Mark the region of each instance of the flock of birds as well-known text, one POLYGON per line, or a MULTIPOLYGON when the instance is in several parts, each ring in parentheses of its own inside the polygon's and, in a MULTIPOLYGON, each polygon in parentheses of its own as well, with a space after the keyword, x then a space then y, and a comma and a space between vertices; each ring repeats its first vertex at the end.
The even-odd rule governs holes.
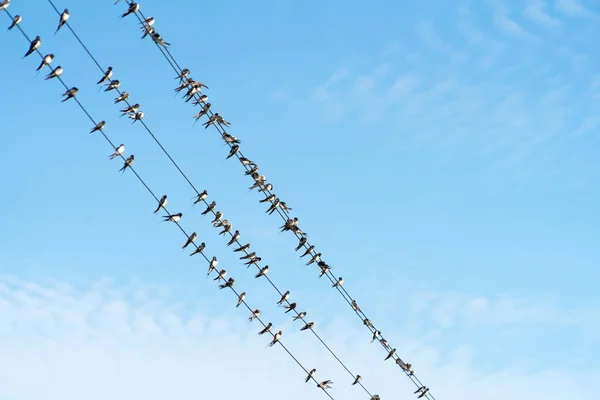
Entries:
MULTIPOLYGON (((285 221, 280 228, 281 232, 290 231, 300 240, 294 251, 304 250, 300 257, 310 257, 305 265, 316 264, 320 270, 319 278, 329 273, 331 268, 322 258, 322 253, 316 251, 315 246, 308 243, 308 235, 300 229, 298 217, 290 218, 288 212, 293 209, 272 192, 273 187, 259 171, 258 165, 240 154, 240 141, 234 136, 227 133, 224 128, 230 125, 220 114, 211 112, 207 96, 201 92, 203 87, 208 88, 205 84, 190 77, 190 70, 185 68, 179 70, 176 78, 180 83, 174 92, 179 93, 185 90, 184 98, 187 103, 194 98, 193 105, 200 105, 201 109, 194 117, 196 122, 206 115, 208 119, 202 124, 207 128, 212 125, 217 126, 223 139, 230 149, 226 159, 236 156, 245 168, 245 174, 251 177, 255 183, 248 189, 256 190, 265 196, 260 202, 269 204, 266 213, 272 214, 277 211, 285 221)), ((263 259, 254 252, 249 252, 251 243, 241 244, 239 229, 232 232, 233 226, 228 220, 223 218, 223 213, 216 210, 216 201, 207 202, 208 192, 204 190, 196 195, 193 205, 203 202, 207 207, 200 215, 213 214, 212 226, 221 229, 219 235, 229 234, 230 238, 226 246, 237 245, 233 252, 244 253, 240 258, 248 267, 253 265, 259 268, 255 278, 266 277, 270 266, 259 267, 258 263, 263 259)), ((124 102, 128 105, 120 110, 122 116, 126 115, 135 122, 144 119, 144 112, 140 110, 140 104, 129 104, 129 93, 119 90, 120 81, 113 78, 113 68, 108 66, 97 84, 104 86, 105 92, 116 90, 120 95, 113 100, 115 104, 124 102)), ((366 316, 362 321, 373 333, 371 342, 378 340, 388 353, 384 360, 392 359, 411 377, 415 375, 410 363, 404 362, 366 316)), ((41 44, 41 36, 36 36, 31 43, 23 59, 37 51, 43 59, 36 70, 40 71, 47 65, 51 70, 45 79, 59 78, 63 72, 61 65, 53 69, 50 65, 55 55, 50 53, 43 56, 39 51, 41 44)), ((299 330, 313 330, 314 322, 305 320, 306 312, 297 310, 297 303, 289 301, 290 291, 282 293, 270 282, 281 295, 278 305, 283 305, 286 313, 294 311, 293 321, 300 320, 305 324, 299 330)), ((231 277, 226 280, 227 270, 217 270, 218 261, 216 256, 210 260, 204 256, 209 262, 208 276, 214 271, 220 289, 233 287, 235 279, 231 277)), ((164 46, 168 45, 155 30, 153 17, 141 19, 143 34, 142 38, 149 36, 159 45, 164 46)), ((126 158, 123 156, 125 149, 124 144, 120 144, 109 157, 111 160, 120 156, 125 162, 119 171, 123 173, 132 166, 135 159, 133 154, 126 158)), ((182 248, 192 245, 196 248, 190 255, 203 254, 206 245, 203 241, 200 245, 195 245, 197 235, 194 231, 187 239, 182 248)), ((273 325, 269 322, 258 334, 272 333, 273 338, 268 347, 275 345, 284 333, 280 330, 275 333, 271 332, 273 325)), ((128 8, 121 18, 138 13, 140 4, 128 1, 128 8)), ((68 9, 63 9, 55 34, 66 24, 70 17, 68 9)), ((80 90, 76 87, 72 87, 64 92, 62 102, 75 98, 80 90)), ((182 219, 183 213, 166 214, 162 220, 177 223, 182 219)), ((429 395, 429 388, 421 384, 415 392, 419 399, 429 395)), ((162 208, 166 211, 167 195, 162 195, 154 212, 158 213, 162 208)), ((15 15, 8 29, 12 30, 22 22, 22 16, 15 15)), ((97 123, 90 132, 103 131, 106 124, 104 120, 97 123)), ((316 385, 323 390, 330 388, 333 381, 325 380, 316 385)), ((337 277, 331 286, 340 290, 344 281, 342 277, 337 277)), ((250 312, 249 321, 256 319, 262 314, 258 308, 250 312)), ((237 308, 245 302, 246 293, 242 292, 238 296, 237 308)), ((355 299, 350 301, 350 305, 355 312, 362 313, 355 299)), ((10 4, 10 0, 1 0, 0 10, 6 10, 10 4)), ((317 369, 311 369, 304 382, 311 380, 317 369)), ((357 374, 352 385, 358 384, 363 378, 357 374)), ((370 400, 379 400, 379 395, 373 395, 370 400)))

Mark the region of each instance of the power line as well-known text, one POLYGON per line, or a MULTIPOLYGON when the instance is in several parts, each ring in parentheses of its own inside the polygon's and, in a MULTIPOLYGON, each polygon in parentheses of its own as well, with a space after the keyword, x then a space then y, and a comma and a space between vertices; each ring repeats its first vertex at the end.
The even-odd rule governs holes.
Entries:
MULTIPOLYGON (((355 300, 341 284, 335 285, 339 278, 334 275, 329 269, 321 269, 322 275, 326 275, 335 288, 361 319, 365 325, 384 348, 389 352, 393 349, 372 322, 358 306, 355 300)), ((411 364, 404 361, 394 352, 390 358, 394 359, 401 369, 418 388, 424 388, 425 386, 416 376, 411 364)), ((183 70, 169 50, 155 40, 153 40, 160 52, 178 75, 181 74, 183 70)), ((312 245, 308 241, 306 234, 299 230, 291 230, 292 232, 300 242, 301 246, 308 250, 311 256, 314 257, 318 254, 312 245), (302 241, 306 239, 304 243, 302 241)), ((251 170, 250 164, 246 164, 241 160, 248 160, 239 149, 235 154, 236 157, 242 164, 247 173, 251 170)), ((275 210, 285 222, 290 220, 290 215, 287 210, 277 206, 275 210)), ((218 124, 213 124, 221 136, 224 140, 228 135, 223 127, 218 124)), ((135 13, 139 21, 143 24, 146 19, 146 17, 138 7, 135 13)), ((207 103, 201 99, 199 93, 192 96, 200 103, 207 103)), ((428 391, 422 396, 432 400, 436 400, 428 391)), ((275 194, 269 189, 263 190, 268 197, 275 194)), ((215 116, 209 108, 207 114, 211 119, 215 116)), ((232 142, 225 140, 230 149, 235 145, 232 142)), ((137 3, 130 0, 125 1, 130 6, 137 3)), ((148 31, 156 32, 154 28, 147 28, 148 31)), ((261 188, 265 189, 263 185, 261 188)))
MULTIPOLYGON (((357 377, 331 348, 327 344, 318 334, 308 320, 300 316, 300 312, 295 308, 292 309, 296 316, 304 323, 317 339, 355 381, 357 377)), ((199 197, 200 193, 168 152, 148 126, 143 120, 140 120, 143 126, 191 187, 199 197)), ((74 36, 79 43, 98 68, 104 74, 106 71, 98 60, 92 53, 72 27, 69 22, 65 22, 65 25, 74 36)), ((278 288, 271 278, 266 275, 262 275, 283 300, 284 292, 278 288)), ((237 244, 241 247, 243 246, 239 240, 234 238, 234 234, 229 229, 228 233, 233 242, 237 244)), ((47 0, 58 16, 62 15, 52 0, 47 0)), ((373 396, 369 390, 365 387, 360 380, 356 383, 371 397, 373 396)), ((208 211, 216 217, 219 212, 214 208, 208 211)), ((283 302, 289 307, 293 304, 287 297, 283 302)), ((205 199, 201 201, 207 206, 207 211, 210 207, 208 201, 205 199)), ((260 272, 260 262, 252 263, 260 272)), ((123 93, 118 87, 114 89, 120 96, 123 93)), ((131 105, 127 98, 123 101, 131 108, 131 105)), ((247 257, 250 253, 245 249, 243 252, 247 257)))
MULTIPOLYGON (((273 339, 272 345, 279 344, 286 352, 304 371, 330 399, 334 399, 330 393, 323 387, 319 386, 320 384, 304 365, 293 354, 280 340, 281 332, 275 334, 269 330, 268 332, 273 339)), ((104 131, 104 126, 100 126, 75 95, 72 97, 84 113, 94 125, 104 138, 111 146, 114 151, 117 148, 104 131)), ((138 173, 131 165, 127 165, 128 161, 121 152, 117 155, 124 161, 125 165, 123 169, 129 168, 135 176, 153 198, 160 204, 160 200, 138 173)), ((233 287, 235 281, 232 277, 225 283, 220 285, 221 289, 228 287, 238 298, 241 305, 242 302, 249 311, 253 312, 253 310, 245 300, 233 287)), ((204 253, 204 249, 194 243, 192 243, 196 249, 203 257, 209 265, 209 273, 214 272, 218 273, 209 259, 204 253)), ((65 83, 58 72, 60 67, 55 68, 49 67, 52 72, 60 82, 65 89, 69 92, 69 88, 65 83)), ((190 237, 181 225, 178 220, 172 220, 189 241, 190 237)), ((17 25, 18 29, 29 43, 32 43, 31 39, 19 25, 17 25)), ((259 316, 255 317, 262 325, 266 330, 267 326, 259 316)), ((44 57, 40 51, 36 49, 35 51, 43 61, 44 57)), ((12 21, 13 17, 7 9, 3 9, 12 21)), ((175 214, 170 214, 166 207, 163 206, 164 211, 171 217, 175 214)))

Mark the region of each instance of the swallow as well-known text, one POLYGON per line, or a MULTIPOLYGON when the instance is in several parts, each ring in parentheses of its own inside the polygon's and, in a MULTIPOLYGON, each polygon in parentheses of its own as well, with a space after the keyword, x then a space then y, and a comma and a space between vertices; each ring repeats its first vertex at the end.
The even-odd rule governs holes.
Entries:
POLYGON ((167 195, 164 195, 160 198, 159 203, 157 209, 153 212, 156 213, 160 210, 160 209, 165 207, 167 204, 167 195))
POLYGON ((196 250, 189 255, 192 256, 196 254, 201 253, 203 252, 206 246, 204 242, 203 242, 198 246, 197 246, 196 250))
POLYGON ((295 309, 297 305, 295 302, 284 306, 287 310, 287 311, 284 312, 287 313, 293 310, 295 310, 295 309))
POLYGON ((254 165, 251 169, 246 171, 245 174, 246 175, 251 175, 258 172, 259 169, 257 165, 254 165))
POLYGON ((177 93, 178 93, 183 90, 183 89, 188 87, 192 84, 193 80, 189 78, 185 78, 187 79, 183 79, 179 86, 173 90, 177 93))
POLYGON ((123 166, 119 171, 124 173, 124 172, 127 168, 131 166, 134 161, 134 155, 132 154, 131 156, 127 158, 123 166))
POLYGON ((144 116, 144 112, 140 111, 139 110, 136 114, 132 114, 128 116, 134 121, 131 123, 135 123, 136 121, 140 121, 142 120, 144 116))
MULTIPOLYGON (((262 179, 256 179, 254 184, 250 187, 249 186, 249 191, 251 191, 258 188, 259 189, 264 185, 265 181, 262 179)), ((264 175, 262 175, 260 176, 264 178, 264 175)))
POLYGON ((178 222, 179 222, 182 217, 182 213, 178 213, 176 214, 172 214, 163 216, 163 222, 167 222, 168 221, 177 223, 178 222))
POLYGON ((400 366, 404 371, 409 371, 411 372, 410 375, 411 375, 415 372, 411 371, 410 371, 412 366, 410 363, 404 363, 399 357, 396 361, 396 364, 400 366))
POLYGON ((287 301, 290 295, 290 291, 288 290, 282 295, 281 299, 276 303, 279 305, 280 305, 286 301, 287 301))
POLYGON ((267 183, 267 184, 263 186, 263 187, 258 190, 259 193, 263 193, 270 192, 273 190, 273 185, 271 183, 267 183))
POLYGON ((132 2, 131 2, 127 11, 121 15, 121 18, 123 18, 133 13, 134 13, 138 12, 139 8, 140 7, 138 3, 132 2))
POLYGON ((357 300, 352 300, 351 304, 351 308, 352 307, 354 311, 360 312, 360 309, 356 301, 357 300))
POLYGON ((96 124, 96 126, 89 132, 92 133, 96 131, 100 131, 104 128, 105 124, 105 121, 100 121, 100 122, 96 124))
POLYGON ((418 396, 418 398, 422 398, 423 397, 429 392, 429 388, 425 388, 423 392, 418 396))
POLYGON ((320 259, 321 255, 321 253, 318 253, 314 255, 308 263, 306 263, 306 267, 307 266, 313 263, 318 261, 320 259))
POLYGON ((207 114, 211 106, 211 103, 206 103, 202 108, 199 113, 198 113, 193 117, 196 119, 196 123, 202 116, 207 114))
POLYGON ((22 17, 20 15, 16 15, 13 19, 11 24, 8 28, 9 31, 13 29, 15 27, 22 21, 22 17))
POLYGON ((298 315, 293 318, 294 321, 300 319, 302 319, 308 314, 304 311, 303 311, 298 314, 298 315))
POLYGON ((356 377, 352 385, 356 385, 358 383, 362 380, 362 377, 360 375, 356 375, 356 377))
POLYGON ((294 209, 290 207, 285 203, 286 202, 281 201, 280 203, 280 207, 285 210, 288 211, 290 211, 294 209))
POLYGON ((0 10, 5 10, 9 7, 10 3, 10 0, 2 0, 4 1, 0 2, 0 10))
POLYGON ((166 42, 160 35, 159 33, 155 32, 151 34, 151 36, 154 42, 165 47, 170 45, 170 43, 166 42))
POLYGON ((193 104, 195 105, 199 105, 205 103, 207 103, 208 99, 208 97, 206 94, 202 94, 194 100, 193 104))
POLYGON ((333 284, 332 287, 336 288, 341 286, 343 283, 343 278, 341 277, 340 276, 336 283, 333 284))
POLYGON ((424 389, 425 390, 426 387, 423 385, 424 386, 420 386, 413 394, 421 393, 424 389))
POLYGON ((116 149, 115 147, 115 152, 110 155, 109 158, 111 160, 123 154, 124 150, 125 149, 124 144, 120 144, 116 149))
POLYGON ((298 245, 295 249, 296 252, 301 248, 307 244, 307 240, 309 240, 305 237, 303 236, 299 239, 299 243, 298 245))
POLYGON ((261 269, 255 276, 255 278, 260 278, 258 277, 265 276, 268 272, 269 268, 267 264, 266 266, 261 269))
POLYGON ((285 224, 280 227, 281 231, 281 232, 291 230, 298 224, 298 219, 297 217, 293 218, 294 219, 288 218, 285 223, 285 224))
POLYGON ((321 382, 316 386, 324 390, 332 387, 329 385, 333 384, 333 381, 329 380, 328 380, 321 382))
POLYGON ((377 339, 377 337, 382 333, 378 330, 375 330, 373 333, 373 334, 372 338, 371 343, 375 340, 377 339))
MULTIPOLYGON (((140 23, 146 26, 150 26, 154 25, 155 21, 155 18, 153 17, 149 17, 140 23)), ((142 28, 143 30, 143 27, 142 28)))
POLYGON ((249 321, 253 321, 254 319, 259 317, 261 315, 261 311, 259 309, 255 309, 251 314, 249 318, 249 321))
POLYGON ((30 55, 31 54, 40 47, 41 43, 41 39, 39 35, 32 41, 31 40, 30 46, 28 50, 23 57, 24 58, 30 55))
POLYGON ((386 339, 382 337, 380 340, 380 342, 385 349, 390 348, 386 339))
POLYGON ((229 246, 234 243, 239 239, 241 235, 239 231, 240 230, 236 230, 232 236, 232 237, 228 243, 227 242, 227 246, 229 246))
POLYGON ((227 273, 228 272, 224 269, 223 269, 221 270, 220 270, 216 278, 212 279, 216 281, 223 279, 225 282, 225 277, 227 273))
MULTIPOLYGON (((255 163, 247 158, 243 157, 240 157, 239 161, 245 166, 252 165, 256 165, 255 163)), ((215 115, 217 115, 216 113, 215 115)))
POLYGON ((109 81, 112 76, 113 72, 113 70, 112 66, 109 66, 103 76, 97 83, 97 84, 101 84, 107 81, 109 81))
POLYGON ((122 115, 120 116, 123 116, 127 114, 135 114, 138 110, 140 106, 140 104, 136 103, 136 104, 129 106, 120 110, 121 113, 122 111, 122 115))
POLYGON ((223 235, 226 233, 230 232, 232 228, 232 225, 225 220, 223 220, 222 224, 223 228, 224 229, 219 232, 219 235, 223 235))
POLYGON ((312 245, 311 246, 307 248, 305 252, 300 256, 302 258, 306 256, 307 255, 308 255, 314 251, 315 247, 316 246, 312 245))
POLYGON ((212 201, 208 206, 205 211, 201 213, 201 215, 205 215, 212 211, 216 208, 216 201, 212 201))
POLYGON ((49 80, 53 78, 58 78, 63 73, 63 69, 61 66, 57 66, 55 69, 46 76, 45 80, 49 80))
POLYGON ((218 261, 216 256, 213 256, 212 260, 210 262, 208 271, 207 275, 210 275, 211 272, 216 269, 217 264, 218 266, 218 261))
POLYGON ((244 252, 248 250, 251 246, 251 245, 252 244, 248 243, 244 245, 243 245, 238 248, 233 250, 235 252, 244 252))
POLYGON ((217 211, 215 215, 215 217, 212 222, 213 226, 216 223, 220 222, 223 216, 222 212, 218 211, 217 211))
POLYGON ((116 104, 120 102, 125 101, 129 98, 129 93, 124 91, 124 92, 121 93, 120 96, 114 99, 114 104, 116 104))
POLYGON ((309 330, 307 329, 312 329, 312 327, 316 324, 313 322, 309 322, 305 324, 300 330, 300 331, 309 330))
POLYGON ((207 190, 202 191, 204 192, 199 193, 196 197, 196 199, 193 204, 196 204, 200 202, 205 200, 206 199, 208 195, 207 190))
POLYGON ((185 249, 189 244, 194 243, 197 237, 197 236, 196 232, 193 232, 186 241, 184 245, 183 244, 182 249, 185 249))
POLYGON ((373 324, 372 323, 369 319, 365 318, 363 322, 364 325, 368 327, 373 328, 373 324))
POLYGON ((76 87, 72 87, 72 88, 67 90, 62 96, 67 96, 60 102, 64 102, 70 99, 75 97, 78 92, 79 89, 76 87))
POLYGON ((265 328, 258 332, 259 335, 263 335, 265 333, 269 332, 273 326, 271 322, 269 322, 267 326, 265 328))
POLYGON ((370 399, 371 400, 381 400, 379 395, 378 394, 374 394, 370 399))
POLYGON ((384 361, 389 359, 393 357, 396 351, 396 349, 394 348, 390 350, 388 354, 384 360, 384 361))
POLYGON ((242 259, 240 260, 247 259, 255 258, 256 254, 256 252, 252 252, 252 253, 247 254, 239 258, 242 259))
POLYGON ((315 369, 317 368, 313 368, 308 374, 306 378, 305 379, 305 383, 306 383, 313 377, 317 370, 315 369))
POLYGON ((258 201, 261 203, 272 202, 276 199, 276 195, 275 194, 271 194, 261 200, 258 201))
POLYGON ((266 212, 267 214, 268 212, 270 216, 280 205, 280 201, 279 198, 276 198, 275 201, 274 201, 266 212))
POLYGON ((230 288, 234 285, 235 281, 235 279, 231 277, 230 277, 226 283, 219 285, 220 290, 221 289, 224 289, 226 287, 230 287, 230 288))
POLYGON ((217 122, 218 114, 218 113, 213 114, 215 115, 210 116, 208 121, 202 124, 205 126, 205 130, 209 126, 217 122))
POLYGON ((228 159, 235 155, 240 149, 239 145, 233 145, 230 149, 230 151, 226 159, 228 159))
POLYGON ((190 74, 190 70, 188 68, 184 68, 184 69, 180 71, 182 72, 174 79, 178 80, 182 80, 190 74))
POLYGON ((320 278, 324 275, 329 271, 331 267, 329 267, 326 263, 322 262, 320 262, 319 266, 321 270, 320 273, 319 278, 320 278))
MULTIPOLYGON (((229 126, 230 124, 230 122, 226 121, 222 116, 217 113, 215 113, 216 119, 217 117, 216 122, 223 126, 229 126)), ((200 83, 200 85, 206 86, 200 83)))
POLYGON ((111 80, 109 84, 107 86, 105 90, 104 90, 105 92, 117 89, 120 85, 120 81, 118 80, 111 80))
POLYGON ((282 335, 282 331, 280 330, 275 334, 273 339, 268 346, 268 347, 272 347, 273 345, 277 343, 282 335))
POLYGON ((249 267, 250 265, 259 263, 262 259, 261 257, 252 257, 249 261, 244 264, 247 265, 249 267))
POLYGON ((70 15, 69 10, 65 8, 62 14, 61 13, 59 24, 55 32, 55 34, 65 25, 70 17, 70 15))
POLYGON ((148 35, 153 35, 151 34, 155 33, 155 29, 151 26, 147 25, 145 25, 141 28, 145 31, 144 32, 141 38, 142 39, 143 39, 148 35))
POLYGON ((234 136, 229 134, 225 132, 223 132, 222 137, 226 143, 235 144, 239 144, 242 142, 234 136))
POLYGON ((246 292, 242 292, 238 297, 238 301, 236 307, 236 308, 240 306, 243 302, 244 301, 246 296, 246 292))
POLYGON ((46 55, 45 55, 42 61, 36 70, 36 71, 40 71, 44 66, 49 65, 52 61, 54 57, 54 54, 48 54, 46 55))

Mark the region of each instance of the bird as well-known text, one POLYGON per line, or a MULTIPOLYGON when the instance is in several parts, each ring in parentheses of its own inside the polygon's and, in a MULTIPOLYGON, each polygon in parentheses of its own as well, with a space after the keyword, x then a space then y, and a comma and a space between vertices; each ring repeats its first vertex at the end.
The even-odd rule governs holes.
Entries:
POLYGON ((207 276, 210 275, 211 272, 216 269, 216 267, 218 264, 218 260, 216 256, 213 256, 213 257, 209 264, 209 268, 208 271, 207 276))
POLYGON ((326 274, 331 268, 326 263, 322 262, 319 263, 321 264, 318 264, 321 270, 319 276, 319 278, 326 274))
POLYGON ((268 346, 268 347, 272 347, 273 345, 277 343, 282 335, 282 331, 280 330, 275 334, 273 339, 268 346))
POLYGON ((261 311, 259 309, 255 309, 251 314, 249 318, 249 321, 253 321, 254 319, 259 317, 261 315, 261 311))
POLYGON ((235 252, 244 252, 248 250, 251 246, 251 245, 252 244, 248 243, 244 245, 243 245, 238 248, 233 250, 235 252))
MULTIPOLYGON (((242 164, 246 166, 251 165, 257 165, 254 162, 245 157, 240 157, 240 159, 239 159, 242 164)), ((219 114, 214 114, 217 115, 219 114)))
POLYGON ((379 395, 378 394, 374 394, 370 399, 371 400, 381 400, 379 395))
POLYGON ((59 24, 55 32, 55 35, 60 29, 60 28, 64 26, 67 22, 70 17, 69 9, 65 8, 62 14, 61 13, 59 24))
POLYGON ((412 365, 409 363, 404 363, 399 357, 396 361, 397 365, 398 365, 405 371, 410 371, 411 376, 414 372, 415 371, 411 371, 411 369, 412 365))
POLYGON ((134 2, 131 2, 127 11, 121 15, 121 18, 123 18, 133 13, 136 13, 139 9, 139 4, 134 2))
MULTIPOLYGON (((154 25, 155 21, 155 18, 153 17, 149 17, 140 23, 146 26, 150 26, 154 25)), ((143 27, 142 28, 143 30, 143 27)))
POLYGON ((236 308, 240 306, 245 299, 246 295, 246 292, 242 292, 238 297, 238 301, 236 307, 236 308))
POLYGON ((123 166, 119 171, 124 173, 124 172, 127 168, 131 166, 134 161, 134 156, 133 154, 127 158, 123 166))
POLYGON ((224 289, 226 287, 230 287, 230 288, 234 285, 235 281, 235 279, 231 277, 230 277, 226 283, 219 285, 220 290, 221 289, 224 289))
POLYGON ((304 311, 303 311, 298 314, 298 315, 293 318, 294 321, 300 319, 302 319, 308 314, 304 311))
POLYGON ((36 71, 40 71, 43 67, 50 64, 54 58, 54 54, 50 54, 52 53, 45 55, 42 60, 42 61, 36 71))
POLYGON ((189 255, 191 256, 203 252, 206 246, 204 242, 203 242, 198 246, 197 246, 196 250, 189 255))
POLYGON ((256 264, 262 260, 262 258, 260 257, 251 257, 249 261, 244 264, 248 266, 248 267, 253 264, 256 264))
POLYGON ((104 127, 106 123, 104 122, 106 121, 100 121, 100 122, 96 124, 94 128, 89 132, 92 133, 96 131, 101 131, 104 127))
POLYGON ((290 207, 285 203, 286 202, 281 201, 280 203, 280 207, 285 210, 288 211, 290 211, 294 209, 290 207))
POLYGON ((268 265, 267 265, 261 269, 255 276, 255 278, 260 278, 258 277, 264 276, 266 275, 269 269, 268 265))
POLYGON ((315 248, 315 247, 316 246, 313 245, 309 246, 306 250, 300 257, 302 258, 311 253, 312 253, 315 248))
POLYGON ((286 301, 287 301, 290 295, 290 291, 288 290, 282 295, 281 299, 276 303, 279 305, 280 305, 286 301))
POLYGON ((45 80, 50 80, 50 79, 59 77, 63 72, 63 68, 60 66, 58 66, 53 70, 46 76, 45 80))
POLYGON ((183 68, 180 73, 175 79, 178 80, 182 80, 190 74, 190 70, 187 68, 183 68))
POLYGON ((201 213, 201 215, 205 215, 212 211, 216 208, 216 201, 212 201, 208 206, 205 211, 201 213))
POLYGON ((223 270, 220 270, 216 278, 212 279, 216 281, 217 281, 221 279, 225 280, 225 275, 226 277, 227 271, 225 269, 221 269, 223 270))
POLYGON ((321 256, 321 253, 318 253, 314 255, 311 259, 306 265, 307 266, 319 260, 321 256))
POLYGON ((16 15, 13 19, 11 24, 8 28, 9 31, 13 29, 15 27, 22 21, 22 17, 20 15, 16 15))
POLYGON ((260 203, 271 202, 273 202, 275 200, 276 196, 275 194, 271 194, 261 200, 259 200, 260 203))
POLYGON ((131 105, 129 106, 120 110, 121 113, 122 111, 122 115, 120 116, 123 116, 130 113, 134 114, 139 110, 140 104, 136 103, 137 104, 131 105))
POLYGON ((328 380, 321 382, 316 386, 324 390, 332 387, 329 385, 333 384, 333 381, 329 380, 328 380))
POLYGON ((394 348, 390 350, 388 354, 384 360, 384 361, 389 359, 393 357, 396 351, 396 349, 394 348))
POLYGON ((418 398, 422 398, 423 397, 429 392, 429 388, 425 388, 423 392, 418 396, 418 398))
POLYGON ((205 130, 209 126, 217 122, 218 114, 218 113, 213 114, 215 115, 210 116, 209 120, 203 124, 205 128, 205 130))
POLYGON ((362 377, 360 375, 356 375, 356 377, 352 385, 356 385, 358 383, 362 380, 362 377))
POLYGON ((317 368, 313 368, 308 374, 306 378, 305 379, 305 383, 306 383, 313 377, 317 370, 315 369, 317 368))
POLYGON ((214 225, 214 224, 219 222, 222 218, 223 216, 222 212, 218 211, 215 213, 215 217, 211 223, 214 225))
POLYGON ((105 92, 117 89, 120 85, 120 81, 118 80, 111 80, 108 84, 105 90, 104 90, 105 92))
POLYGON ((235 144, 240 144, 241 142, 241 141, 237 139, 238 138, 225 132, 223 132, 222 137, 226 143, 235 144))
POLYGON ((225 158, 228 159, 230 158, 238 152, 240 148, 238 144, 234 145, 230 148, 230 151, 227 157, 225 158))
POLYGON ((375 340, 377 339, 377 337, 382 333, 378 330, 375 330, 373 333, 373 334, 372 338, 371 343, 375 340))
POLYGON ((224 219, 221 223, 221 225, 223 228, 223 230, 219 232, 220 235, 224 235, 226 233, 230 232, 232 228, 232 225, 225 220, 224 219))
POLYGON ((356 300, 353 299, 351 303, 351 307, 352 307, 354 311, 360 312, 360 308, 357 303, 356 300))
POLYGON ((179 222, 182 217, 182 213, 178 213, 176 214, 170 214, 163 216, 163 222, 167 222, 168 221, 177 223, 178 222, 179 222))
POLYGON ((271 183, 267 183, 266 185, 258 190, 259 194, 261 192, 269 192, 273 190, 273 185, 271 183))
POLYGON ((232 236, 230 240, 227 244, 227 246, 229 246, 234 243, 240 238, 241 235, 239 231, 240 230, 236 230, 232 236))
POLYGON ((120 144, 116 149, 115 147, 115 152, 110 155, 109 158, 111 160, 123 154, 125 148, 124 144, 120 144))
MULTIPOLYGON (((257 165, 254 165, 251 169, 246 171, 245 174, 246 175, 251 175, 258 172, 259 169, 257 165)), ((225 139, 225 134, 224 137, 225 139)), ((226 141, 227 143, 227 140, 226 141)))
POLYGON ((60 102, 64 102, 70 99, 75 97, 78 92, 79 89, 77 87, 73 87, 69 89, 61 96, 67 96, 60 102))
POLYGON ((103 76, 97 83, 97 84, 101 84, 107 81, 109 81, 112 76, 113 72, 113 70, 112 66, 109 66, 105 72, 103 76))
POLYGON ((265 333, 269 332, 273 326, 271 322, 269 322, 265 328, 258 332, 259 335, 263 335, 265 333))
POLYGON ((199 94, 199 96, 193 101, 193 105, 199 105, 205 103, 207 103, 208 99, 208 96, 205 94, 199 94))
POLYGON ((295 249, 296 252, 305 245, 306 245, 308 239, 304 236, 303 236, 299 239, 299 243, 298 245, 295 249))
POLYGON ((285 308, 288 310, 284 312, 287 313, 295 309, 297 305, 295 302, 288 305, 285 305, 285 308))
POLYGON ((343 278, 341 277, 339 277, 338 281, 331 286, 336 288, 339 287, 343 284, 343 278))
POLYGON ((168 46, 171 44, 167 42, 160 36, 160 34, 156 32, 155 32, 151 34, 151 36, 154 42, 160 45, 164 46, 168 46))
POLYGON ((2 0, 4 1, 0 2, 0 10, 5 10, 9 7, 10 3, 10 0, 2 0))
POLYGON ((31 41, 30 46, 28 50, 25 54, 23 58, 27 57, 40 47, 41 43, 41 39, 39 35, 31 41))
POLYGON ((196 199, 194 203, 192 204, 196 204, 206 199, 208 195, 207 190, 202 191, 204 192, 199 193, 196 197, 196 199))
POLYGON ((316 324, 313 322, 309 322, 305 324, 300 330, 300 331, 309 330, 307 329, 312 329, 312 327, 316 324))
POLYGON ((144 112, 140 111, 139 110, 136 114, 132 114, 128 116, 132 119, 133 119, 133 122, 131 123, 135 123, 136 121, 140 121, 142 120, 144 116, 144 112))
POLYGON ((182 247, 182 249, 185 249, 188 245, 196 241, 197 236, 196 232, 193 232, 188 238, 185 243, 182 247))
POLYGON ((158 206, 154 212, 155 213, 157 213, 160 209, 165 207, 167 204, 167 195, 164 195, 160 198, 158 206))
POLYGON ((424 390, 425 390, 426 387, 423 385, 421 386, 412 394, 416 394, 422 392, 424 390))
POLYGON ((252 253, 244 254, 246 255, 240 257, 241 260, 255 258, 256 254, 256 252, 250 252, 252 253))
POLYGON ((123 101, 126 101, 129 97, 129 93, 125 92, 121 92, 121 93, 118 98, 117 96, 115 99, 115 104, 119 103, 123 101))

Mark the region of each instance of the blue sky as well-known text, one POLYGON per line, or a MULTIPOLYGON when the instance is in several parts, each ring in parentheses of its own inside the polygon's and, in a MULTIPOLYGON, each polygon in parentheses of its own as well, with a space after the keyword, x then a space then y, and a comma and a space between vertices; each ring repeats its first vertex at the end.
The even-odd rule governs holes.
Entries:
MULTIPOLYGON (((421 2, 324 3, 283 1, 272 4, 176 1, 169 5, 150 0, 140 3, 144 14, 152 16, 179 63, 205 84, 213 109, 233 124, 228 131, 241 139, 244 154, 258 163, 279 196, 290 205, 313 242, 369 316, 438 398, 522 397, 554 399, 598 393, 598 326, 600 307, 597 284, 600 277, 599 146, 600 63, 596 53, 600 10, 596 1, 564 0, 421 2)), ((38 57, 21 58, 29 46, 15 29, 0 35, 2 85, 1 160, 4 218, 0 234, 0 354, 0 398, 29 399, 43 387, 48 398, 118 398, 132 392, 153 400, 163 393, 217 393, 227 396, 323 396, 302 382, 303 374, 280 350, 268 350, 232 297, 205 278, 206 264, 181 253, 182 234, 153 214, 155 203, 130 173, 120 176, 121 161, 107 161, 111 150, 102 137, 87 134, 92 126, 73 102, 60 103, 62 86, 35 73, 38 57), (62 359, 55 369, 40 367, 32 360, 53 361, 62 359), (210 386, 226 379, 240 385, 210 386)), ((143 107, 145 121, 200 190, 206 188, 218 207, 271 267, 269 275, 315 318, 319 331, 355 372, 363 374, 366 387, 384 397, 410 394, 410 385, 370 342, 370 336, 330 286, 295 257, 293 236, 279 233, 280 219, 266 214, 237 161, 224 159, 228 152, 213 129, 192 126, 195 110, 173 95, 174 73, 150 41, 141 40, 135 19, 119 19, 125 5, 54 3, 71 11, 70 23, 104 66, 112 65, 123 88, 143 107)), ((42 53, 53 52, 67 84, 80 88, 78 97, 97 119, 107 120, 106 134, 136 156, 135 167, 155 192, 169 194, 169 211, 184 213, 183 226, 197 234, 269 320, 284 327, 286 343, 319 370, 319 377, 335 381, 335 398, 363 398, 365 394, 345 383, 349 378, 313 338, 302 334, 274 306, 277 295, 245 269, 190 200, 193 193, 141 126, 119 117, 112 94, 97 91, 98 71, 67 29, 53 35, 59 20, 45 0, 28 9, 14 0, 9 12, 23 15, 22 26, 30 36, 42 35, 42 53)))

